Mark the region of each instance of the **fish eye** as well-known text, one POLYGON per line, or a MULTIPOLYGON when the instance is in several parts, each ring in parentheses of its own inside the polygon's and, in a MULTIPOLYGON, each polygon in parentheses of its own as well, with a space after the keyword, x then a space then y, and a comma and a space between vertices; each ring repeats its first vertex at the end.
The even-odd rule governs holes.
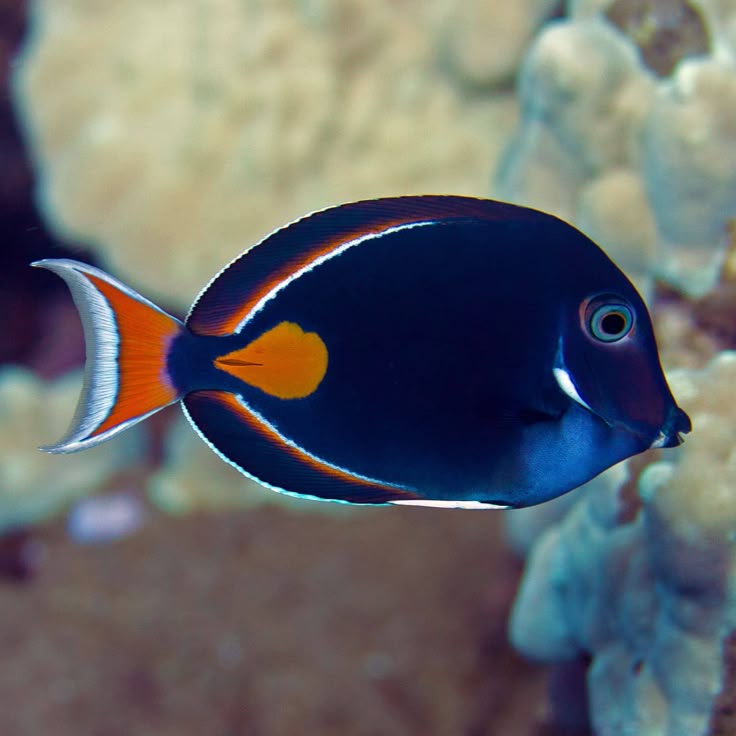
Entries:
POLYGON ((629 333, 633 325, 633 317, 631 309, 627 306, 622 304, 606 304, 597 307, 592 313, 588 321, 588 328, 591 335, 596 339, 602 342, 611 343, 619 341, 629 333))

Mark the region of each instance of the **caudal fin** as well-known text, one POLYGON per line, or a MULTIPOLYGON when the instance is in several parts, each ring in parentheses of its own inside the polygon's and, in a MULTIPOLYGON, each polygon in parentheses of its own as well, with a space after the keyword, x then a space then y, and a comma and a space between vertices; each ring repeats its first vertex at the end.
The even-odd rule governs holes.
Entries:
POLYGON ((86 363, 83 386, 76 413, 67 433, 57 444, 41 448, 50 453, 70 453, 99 444, 169 404, 181 398, 168 375, 167 356, 171 342, 184 328, 181 322, 162 311, 151 302, 100 270, 82 263, 66 259, 46 259, 31 264, 53 271, 66 281, 81 317, 86 343, 86 363))

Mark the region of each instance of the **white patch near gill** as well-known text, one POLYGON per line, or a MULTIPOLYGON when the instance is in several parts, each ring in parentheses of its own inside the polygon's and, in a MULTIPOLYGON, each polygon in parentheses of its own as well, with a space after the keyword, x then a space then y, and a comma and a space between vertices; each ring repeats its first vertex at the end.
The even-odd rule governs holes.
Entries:
POLYGON ((566 367, 564 362, 563 345, 562 335, 558 342, 558 347, 553 370, 553 374, 560 389, 571 399, 589 411, 594 412, 588 404, 581 396, 576 386, 572 377, 566 367))
POLYGON ((389 502, 392 505, 400 505, 452 509, 471 509, 478 510, 505 509, 510 508, 506 505, 498 505, 476 501, 460 501, 438 500, 409 499, 407 500, 396 500, 389 502))
POLYGON ((402 224, 376 232, 368 233, 342 244, 333 250, 315 259, 280 282, 270 291, 259 300, 253 308, 241 321, 233 331, 238 334, 263 308, 266 304, 291 283, 305 274, 327 261, 340 255, 349 249, 368 241, 380 238, 384 236, 405 230, 437 224, 435 220, 428 220, 402 224))
POLYGON ((554 367, 553 371, 557 384, 566 395, 577 403, 590 411, 592 411, 591 407, 584 401, 578 392, 576 387, 569 373, 564 368, 554 367))
POLYGON ((650 446, 650 449, 662 448, 665 444, 670 438, 662 431, 660 431, 656 438, 650 446))

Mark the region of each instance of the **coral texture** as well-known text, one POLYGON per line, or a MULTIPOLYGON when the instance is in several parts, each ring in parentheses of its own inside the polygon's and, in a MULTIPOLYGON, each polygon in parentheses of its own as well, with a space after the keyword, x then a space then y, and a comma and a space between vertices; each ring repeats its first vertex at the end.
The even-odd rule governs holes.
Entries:
POLYGON ((184 307, 214 271, 272 229, 317 208, 362 197, 421 192, 485 193, 496 154, 514 124, 516 107, 511 93, 493 93, 493 85, 507 78, 535 28, 553 3, 549 0, 528 0, 513 4, 480 0, 460 4, 446 0, 400 3, 389 0, 320 0, 300 3, 284 0, 189 2, 35 0, 33 32, 17 68, 16 98, 40 176, 40 202, 53 228, 66 239, 91 244, 117 274, 184 307))
POLYGON ((645 291, 653 264, 662 277, 696 297, 706 293, 715 281, 722 256, 728 221, 736 216, 736 47, 733 29, 736 22, 736 5, 708 0, 570 2, 570 18, 547 25, 531 47, 522 66, 519 89, 523 117, 498 167, 496 195, 554 212, 585 229, 629 271, 645 291))
POLYGON ((578 503, 538 539, 531 554, 511 619, 511 637, 516 646, 531 657, 548 660, 568 660, 584 652, 593 656, 588 678, 591 719, 597 736, 696 736, 707 733, 717 698, 724 685, 724 643, 736 626, 736 603, 732 594, 736 580, 736 506, 732 495, 736 482, 736 450, 732 439, 736 415, 732 392, 736 381, 736 352, 723 352, 701 371, 675 370, 668 376, 673 390, 693 420, 694 431, 683 447, 645 468, 638 481, 638 508, 626 509, 626 467, 617 466, 582 490, 578 503))
POLYGON ((16 367, 3 367, 0 372, 0 445, 4 449, 0 460, 0 531, 41 521, 59 512, 75 499, 100 489, 112 474, 137 455, 136 430, 127 437, 93 449, 83 455, 52 456, 39 452, 38 446, 55 439, 63 434, 78 394, 79 377, 76 372, 50 383, 43 382, 29 371, 16 367))

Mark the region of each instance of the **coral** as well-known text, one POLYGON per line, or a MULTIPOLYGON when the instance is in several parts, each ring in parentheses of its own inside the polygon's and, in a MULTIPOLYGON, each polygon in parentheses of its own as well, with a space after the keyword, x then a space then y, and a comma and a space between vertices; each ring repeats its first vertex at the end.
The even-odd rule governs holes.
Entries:
POLYGON ((460 81, 473 86, 485 86, 502 84, 512 79, 517 70, 526 46, 542 21, 555 10, 557 0, 518 0, 512 3, 492 1, 437 4, 441 7, 437 26, 440 57, 449 69, 460 81))
POLYGON ((658 98, 643 128, 642 174, 663 242, 669 245, 669 260, 661 266, 664 276, 676 282, 678 272, 684 269, 705 275, 703 286, 695 284, 694 293, 703 294, 714 284, 726 239, 728 222, 736 216, 736 80, 736 64, 707 59, 685 63, 658 98), (675 271, 669 273, 669 262, 675 271))
POLYGON ((648 280, 651 275, 651 268, 655 258, 657 242, 657 232, 641 179, 629 168, 614 168, 595 178, 581 190, 578 202, 576 220, 579 227, 597 242, 604 243, 607 250, 614 255, 618 264, 632 279, 644 294, 649 287, 648 280))
POLYGON ((322 503, 275 492, 248 478, 226 463, 199 438, 187 421, 182 418, 176 423, 167 436, 165 457, 162 467, 149 478, 147 484, 148 493, 154 504, 166 512, 178 515, 204 511, 219 511, 252 508, 266 503, 286 506, 295 511, 344 514, 352 513, 356 508, 336 503, 322 503))
POLYGON ((519 94, 523 118, 506 150, 498 170, 495 188, 498 196, 553 212, 574 223, 592 225, 599 242, 616 257, 616 245, 637 268, 630 274, 640 277, 649 270, 652 260, 645 255, 653 250, 651 215, 636 199, 635 193, 644 189, 639 181, 632 189, 630 181, 638 179, 633 165, 638 156, 638 130, 647 114, 654 82, 641 72, 636 50, 615 28, 598 17, 551 23, 539 36, 524 61, 519 78, 519 94), (627 205, 635 204, 633 222, 643 223, 632 229, 615 216, 616 203, 608 199, 610 191, 624 193, 627 205), (643 255, 632 255, 641 248, 643 255))
POLYGON ((7 366, 0 369, 0 445, 4 449, 0 461, 0 532, 44 520, 62 510, 75 499, 98 490, 112 474, 137 455, 136 430, 129 436, 94 449, 81 455, 52 456, 39 452, 38 446, 63 434, 77 398, 80 379, 76 372, 49 383, 44 383, 28 370, 7 366))
POLYGON ((702 371, 676 370, 668 376, 674 392, 692 418, 694 430, 683 447, 646 467, 639 478, 635 508, 625 512, 628 469, 618 466, 589 484, 570 511, 539 538, 531 553, 510 623, 513 643, 528 656, 549 660, 569 660, 583 652, 593 656, 588 675, 590 713, 596 735, 693 736, 706 733, 724 682, 724 643, 736 627, 736 602, 732 594, 736 580, 736 452, 733 441, 736 412, 732 394, 736 378, 736 352, 722 352, 702 371))
POLYGON ((736 127, 736 7, 713 0, 618 0, 610 1, 569 2, 569 19, 545 26, 522 63, 519 86, 522 118, 502 158, 495 181, 496 195, 554 212, 588 230, 635 278, 647 293, 651 271, 693 296, 702 296, 715 284, 726 239, 727 223, 736 216, 736 127))
POLYGON ((730 223, 728 230, 728 243, 718 281, 714 288, 698 300, 685 300, 672 294, 665 295, 660 306, 655 313, 656 329, 660 346, 660 356, 664 365, 672 367, 702 367, 712 357, 722 350, 736 350, 736 223, 730 223))
POLYGON ((643 63, 658 76, 668 76, 681 59, 706 54, 709 50, 709 38, 702 16, 694 5, 686 0, 616 0, 606 7, 605 16, 633 40, 639 49, 643 63))
POLYGON ((174 3, 140 0, 112 3, 89 0, 37 0, 33 4, 33 31, 19 62, 15 82, 16 101, 40 176, 40 202, 53 228, 66 239, 90 244, 120 276, 161 295, 184 307, 210 275, 231 258, 275 227, 316 208, 361 197, 422 192, 485 193, 496 154, 514 124, 516 107, 511 93, 496 94, 486 88, 509 74, 530 34, 551 5, 549 0, 529 0, 516 4, 478 0, 460 4, 447 0, 399 3, 388 0, 269 0, 174 3), (500 23, 493 9, 509 7, 500 23))

